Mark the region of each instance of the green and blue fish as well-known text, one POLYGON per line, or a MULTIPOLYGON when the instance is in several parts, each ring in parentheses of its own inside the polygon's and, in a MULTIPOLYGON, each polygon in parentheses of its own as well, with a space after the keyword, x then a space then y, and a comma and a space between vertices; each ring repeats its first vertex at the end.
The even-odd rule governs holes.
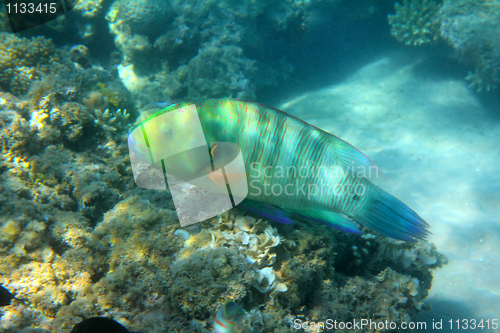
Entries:
POLYGON ((128 138, 129 147, 140 159, 163 169, 164 173, 189 181, 203 175, 210 174, 210 181, 223 192, 231 182, 242 184, 248 193, 237 206, 279 222, 289 224, 297 217, 311 221, 323 223, 347 232, 361 234, 360 224, 391 238, 411 242, 425 239, 430 233, 428 224, 416 213, 402 202, 368 180, 379 175, 379 170, 367 157, 350 144, 335 136, 277 109, 254 103, 233 99, 209 99, 201 101, 187 101, 174 104, 160 110, 133 129, 128 138), (244 170, 222 173, 210 172, 221 168, 234 160, 241 153, 244 170), (176 158, 161 158, 164 151, 169 151, 176 158), (193 150, 182 150, 182 147, 198 147, 193 150))
POLYGON ((244 309, 236 303, 232 301, 228 301, 220 308, 216 315, 214 322, 214 333, 234 333, 236 330, 235 325, 237 322, 245 313, 244 309))

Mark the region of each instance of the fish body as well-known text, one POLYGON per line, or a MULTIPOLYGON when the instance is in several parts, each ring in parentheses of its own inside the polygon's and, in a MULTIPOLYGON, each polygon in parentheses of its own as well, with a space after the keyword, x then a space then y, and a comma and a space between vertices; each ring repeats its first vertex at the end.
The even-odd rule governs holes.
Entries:
POLYGON ((239 305, 232 301, 230 301, 225 303, 217 313, 215 318, 214 325, 214 333, 235 333, 235 324, 245 313, 244 309, 239 305))
MULTIPOLYGON (((202 101, 188 101, 172 105, 157 112, 140 125, 145 133, 145 126, 149 126, 149 146, 156 145, 174 149, 168 142, 176 142, 176 163, 165 162, 166 172, 185 180, 196 178, 211 169, 211 162, 214 167, 225 165, 241 152, 244 162, 248 188, 248 194, 240 207, 282 223, 292 223, 295 217, 326 224, 338 229, 353 233, 361 233, 358 225, 363 225, 392 238, 410 242, 427 238, 429 226, 422 218, 402 202, 369 181, 369 177, 379 176, 379 170, 367 157, 350 144, 335 136, 277 109, 254 103, 233 99, 210 99, 202 101), (182 126, 196 122, 197 117, 201 126, 199 134, 192 134, 192 128, 184 130, 182 126), (203 141, 206 146, 200 145, 198 151, 181 152, 182 145, 191 146, 203 141), (154 122, 162 115, 168 115, 177 120, 174 124, 168 120, 154 122), (206 151, 210 153, 212 161, 205 160, 206 151), (189 108, 198 112, 185 112, 189 108)), ((134 149, 135 137, 131 134, 129 143, 140 159, 147 161, 152 155, 145 149, 134 149)), ((230 176, 241 178, 242 174, 230 176)))

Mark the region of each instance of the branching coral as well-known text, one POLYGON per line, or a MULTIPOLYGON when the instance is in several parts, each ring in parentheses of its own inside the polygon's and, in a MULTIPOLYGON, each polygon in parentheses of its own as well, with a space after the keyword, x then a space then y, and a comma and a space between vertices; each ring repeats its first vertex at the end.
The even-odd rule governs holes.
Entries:
POLYGON ((439 35, 439 26, 436 19, 440 6, 435 0, 403 0, 403 4, 397 3, 395 5, 396 13, 387 17, 391 26, 391 34, 400 41, 408 45, 420 45, 437 39, 439 35))
POLYGON ((103 112, 97 109, 94 111, 94 115, 95 123, 99 126, 101 126, 104 131, 109 133, 111 132, 115 132, 120 129, 121 130, 127 128, 129 115, 126 110, 118 110, 112 113, 108 108, 103 112))

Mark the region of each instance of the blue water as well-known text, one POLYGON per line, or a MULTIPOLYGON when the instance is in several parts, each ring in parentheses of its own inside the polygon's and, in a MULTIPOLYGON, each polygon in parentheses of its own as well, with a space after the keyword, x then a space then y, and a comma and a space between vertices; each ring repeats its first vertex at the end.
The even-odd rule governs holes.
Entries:
MULTIPOLYGON (((100 316, 113 318, 133 332, 213 332, 215 314, 228 301, 235 300, 247 312, 230 332, 329 332, 313 325, 328 320, 383 320, 418 323, 428 332, 470 331, 499 332, 500 219, 498 162, 500 157, 499 33, 500 1, 407 1, 395 6, 396 1, 294 0, 278 1, 80 0, 76 7, 58 19, 14 34, 10 25, 28 18, 19 13, 9 22, 4 5, 0 17, 0 283, 16 297, 0 308, 0 332, 68 332, 83 319, 100 316), (387 177, 371 180, 409 206, 432 226, 429 239, 448 260, 446 265, 424 263, 423 254, 406 267, 396 259, 426 245, 394 244, 378 235, 362 238, 300 220, 288 227, 270 221, 256 222, 239 209, 181 229, 175 198, 197 207, 202 221, 204 212, 222 210, 216 202, 191 199, 198 190, 190 184, 166 190, 162 170, 147 169, 147 179, 134 179, 126 137, 132 127, 172 101, 229 97, 275 107, 345 140, 367 155, 387 177), (384 285, 378 275, 390 266, 404 282, 384 285), (419 280, 418 297, 410 293, 410 277, 419 280), (388 24, 390 14, 402 25, 388 24), (391 245, 406 249, 390 253, 391 245), (293 324, 298 321, 308 324, 300 329, 293 324), (393 303, 385 313, 386 299, 393 303), (428 41, 418 46, 420 36, 428 41)), ((142 173, 148 166, 132 158, 132 162, 142 173)))

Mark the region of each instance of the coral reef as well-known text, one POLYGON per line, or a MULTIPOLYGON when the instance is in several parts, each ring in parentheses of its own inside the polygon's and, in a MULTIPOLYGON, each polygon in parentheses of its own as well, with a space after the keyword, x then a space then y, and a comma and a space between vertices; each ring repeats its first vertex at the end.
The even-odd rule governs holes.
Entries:
MULTIPOLYGON (((136 189, 127 194, 118 188, 121 198, 102 208, 104 215, 97 223, 81 209, 54 206, 51 198, 34 200, 25 194, 16 196, 14 183, 4 181, 12 174, 0 174, 5 189, 0 197, 2 244, 0 260, 1 283, 17 293, 13 306, 3 310, 0 325, 7 332, 17 332, 16 328, 37 326, 55 332, 66 332, 83 317, 98 316, 111 316, 131 330, 154 332, 173 330, 192 332, 208 332, 212 331, 211 318, 229 298, 239 302, 247 311, 245 327, 264 332, 288 332, 297 318, 309 324, 320 319, 334 317, 347 322, 355 318, 370 318, 377 321, 389 320, 398 323, 414 319, 415 312, 427 308, 423 302, 431 285, 431 270, 445 264, 445 258, 430 244, 411 245, 372 235, 362 238, 337 232, 328 227, 299 222, 294 226, 275 225, 243 215, 238 211, 225 213, 218 217, 180 229, 172 205, 167 204, 166 192, 151 190, 144 193, 136 189), (344 259, 367 248, 371 249, 361 264, 346 268, 344 259), (23 216, 17 214, 21 201, 25 208, 23 216), (365 267, 363 275, 355 273, 360 266, 365 267)), ((40 180, 48 185, 57 177, 58 161, 54 162, 41 173, 55 176, 40 180)), ((41 157, 40 161, 56 159, 54 155, 41 157)), ((78 175, 84 175, 88 167, 73 172, 78 175)), ((67 156, 67 164, 76 165, 71 157, 67 156)), ((81 188, 81 193, 90 193, 87 189, 81 188)), ((99 200, 111 196, 105 193, 99 200)))
POLYGON ((137 5, 136 1, 116 0, 106 15, 111 31, 115 36, 115 44, 123 55, 122 67, 133 71, 135 75, 122 75, 122 80, 134 95, 147 91, 156 96, 166 96, 172 98, 199 98, 229 96, 250 99, 254 97, 257 88, 273 84, 286 77, 292 66, 266 64, 264 59, 258 63, 245 55, 246 51, 256 47, 270 36, 277 38, 298 38, 305 30, 306 15, 309 2, 292 0, 263 2, 251 1, 236 2, 232 1, 195 1, 188 3, 181 1, 170 1, 171 5, 155 11, 156 1, 151 2, 150 7, 137 5), (257 64, 270 69, 264 79, 256 76, 257 64), (138 85, 132 83, 151 76, 152 80, 142 80, 143 84, 138 85), (152 62, 147 59, 158 59, 158 62, 152 62))
POLYGON ((77 211, 94 222, 102 219, 103 213, 111 208, 118 200, 118 188, 124 188, 122 175, 127 171, 128 164, 126 147, 121 139, 126 133, 132 119, 127 111, 119 109, 110 103, 109 108, 102 111, 86 107, 77 101, 84 101, 89 88, 99 86, 118 106, 127 105, 126 90, 119 81, 97 69, 77 69, 69 61, 60 63, 56 74, 44 75, 43 79, 32 83, 28 94, 22 100, 9 93, 1 93, 2 120, 0 130, 0 140, 2 151, 2 164, 10 182, 14 180, 23 196, 36 202, 69 211, 77 211), (99 153, 90 157, 84 152, 90 149, 98 149, 99 153), (109 85, 99 84, 100 81, 109 82, 109 85))
POLYGON ((27 92, 31 83, 43 74, 53 70, 53 64, 58 62, 59 57, 51 41, 42 37, 33 38, 29 39, 15 36, 16 35, 5 33, 0 33, 0 88, 13 93, 17 95, 21 95, 27 92))
POLYGON ((408 45, 420 45, 437 39, 439 35, 439 25, 436 19, 440 6, 435 0, 403 0, 403 4, 396 2, 395 7, 396 13, 388 16, 389 23, 391 26, 391 34, 400 41, 408 45))
POLYGON ((500 1, 477 1, 465 0, 451 1, 445 0, 440 10, 441 32, 441 36, 453 47, 460 52, 461 60, 475 68, 466 78, 470 83, 470 86, 475 88, 479 91, 484 90, 489 91, 497 88, 500 78, 500 42, 498 36, 500 29, 496 23, 500 18, 500 1))

